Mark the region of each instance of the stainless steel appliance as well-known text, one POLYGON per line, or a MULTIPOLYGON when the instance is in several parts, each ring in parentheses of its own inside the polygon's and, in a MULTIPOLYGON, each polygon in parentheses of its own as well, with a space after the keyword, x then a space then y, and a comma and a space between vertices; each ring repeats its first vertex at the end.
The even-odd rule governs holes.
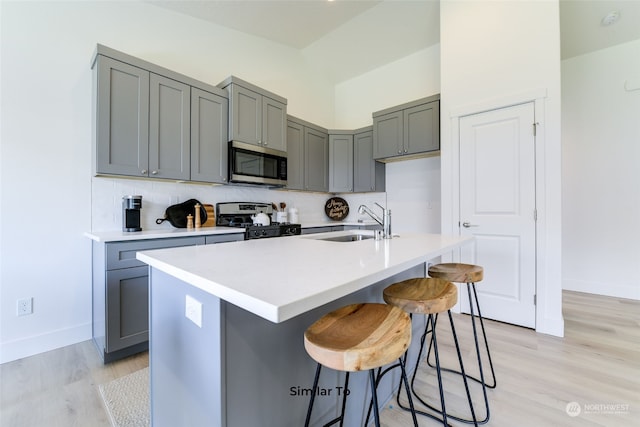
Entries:
POLYGON ((133 232, 142 230, 141 225, 140 209, 142 208, 142 195, 130 195, 128 196, 123 196, 122 201, 122 230, 125 232, 133 232))
POLYGON ((269 225, 264 225, 254 224, 253 218, 260 213, 271 215, 273 211, 271 204, 251 202, 229 202, 216 204, 216 226, 223 226, 245 228, 244 240, 276 237, 297 235, 301 234, 301 228, 300 224, 281 223, 272 223, 269 225))
POLYGON ((230 141, 229 146, 229 182, 236 183, 257 184, 275 186, 285 186, 287 183, 287 153, 268 148, 235 141, 230 141))

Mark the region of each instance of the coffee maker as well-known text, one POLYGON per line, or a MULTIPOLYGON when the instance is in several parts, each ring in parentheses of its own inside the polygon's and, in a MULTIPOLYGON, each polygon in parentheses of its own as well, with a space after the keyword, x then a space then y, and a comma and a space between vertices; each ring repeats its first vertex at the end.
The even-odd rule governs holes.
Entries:
POLYGON ((123 232, 130 232, 141 231, 140 210, 142 207, 142 195, 130 195, 128 196, 123 196, 122 200, 123 218, 123 232))

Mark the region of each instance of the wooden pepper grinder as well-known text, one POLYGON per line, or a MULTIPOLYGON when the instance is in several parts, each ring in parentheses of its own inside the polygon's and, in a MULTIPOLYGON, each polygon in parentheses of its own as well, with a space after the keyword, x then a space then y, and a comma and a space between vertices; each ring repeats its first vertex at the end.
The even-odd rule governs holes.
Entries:
POLYGON ((201 227, 201 206, 198 202, 195 206, 195 228, 197 229, 201 227))
POLYGON ((187 229, 193 229, 193 215, 189 214, 187 217, 187 229))

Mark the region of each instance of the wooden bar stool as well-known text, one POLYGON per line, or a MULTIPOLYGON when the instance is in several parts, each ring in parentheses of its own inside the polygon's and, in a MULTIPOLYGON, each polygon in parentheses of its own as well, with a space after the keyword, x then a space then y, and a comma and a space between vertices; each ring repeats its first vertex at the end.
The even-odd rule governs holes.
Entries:
MULTIPOLYGON (((466 283, 470 309, 472 327, 480 377, 479 379, 467 374, 467 377, 472 380, 483 385, 483 393, 485 401, 486 417, 479 423, 486 423, 489 419, 490 413, 486 388, 496 388, 496 378, 484 325, 483 319, 480 308, 475 283, 483 280, 483 267, 477 265, 458 263, 441 263, 429 267, 428 272, 429 276, 458 283, 466 283), (474 311, 474 301, 480 323, 481 329, 492 377, 492 384, 487 384, 484 375, 484 370, 482 365, 481 356, 474 311)), ((461 372, 450 369, 443 368, 444 370, 461 374, 461 372)), ((431 347, 427 355, 427 360, 430 365, 429 359, 431 347)))
MULTIPOLYGON (((374 369, 398 360, 402 373, 402 377, 409 399, 411 410, 413 410, 413 402, 411 398, 403 358, 411 341, 411 320, 405 312, 398 308, 383 304, 369 303, 348 305, 327 314, 311 325, 304 333, 304 345, 307 352, 318 364, 305 423, 305 427, 309 425, 312 410, 321 369, 324 366, 346 373, 344 390, 347 390, 350 372, 369 370, 370 381, 374 411, 375 425, 380 426, 374 369)), ((343 426, 347 393, 343 393, 341 415, 324 426, 328 426, 339 422, 343 426)), ((416 415, 412 412, 414 425, 418 426, 416 415)))
MULTIPOLYGON (((449 281, 432 278, 413 278, 394 284, 384 289, 383 294, 384 299, 388 304, 398 307, 411 314, 423 314, 427 316, 427 321, 424 332, 421 338, 421 344, 411 382, 411 389, 415 397, 424 405, 441 415, 443 424, 448 426, 447 419, 449 418, 478 425, 468 385, 454 324, 450 309, 456 304, 458 295, 457 287, 449 281), (447 414, 443 389, 436 330, 435 315, 448 312, 452 332, 461 372, 471 413, 472 420, 470 420, 447 414), (414 384, 428 332, 431 333, 430 345, 433 344, 441 407, 439 410, 426 402, 415 390, 414 384)), ((438 420, 434 415, 415 409, 416 413, 438 420)), ((398 393, 397 403, 401 408, 406 409, 400 402, 398 393)))

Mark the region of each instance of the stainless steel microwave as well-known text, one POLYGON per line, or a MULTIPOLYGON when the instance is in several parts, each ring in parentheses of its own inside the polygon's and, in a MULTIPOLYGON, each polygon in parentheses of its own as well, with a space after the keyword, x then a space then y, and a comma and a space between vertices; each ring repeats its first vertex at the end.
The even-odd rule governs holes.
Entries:
POLYGON ((277 150, 236 141, 231 141, 229 144, 229 182, 238 183, 256 184, 276 186, 285 186, 287 183, 287 153, 277 150))

